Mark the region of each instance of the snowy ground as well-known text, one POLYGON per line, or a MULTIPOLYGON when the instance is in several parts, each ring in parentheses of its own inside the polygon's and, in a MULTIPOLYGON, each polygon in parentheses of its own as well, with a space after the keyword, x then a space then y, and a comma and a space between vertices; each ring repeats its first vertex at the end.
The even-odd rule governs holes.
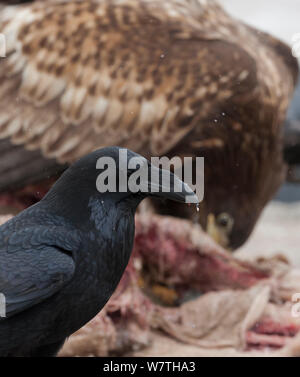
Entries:
POLYGON ((280 253, 286 256, 293 265, 300 267, 300 202, 288 203, 274 201, 267 206, 252 235, 246 244, 238 251, 238 255, 244 258, 249 259, 255 258, 261 256, 269 256, 280 253))

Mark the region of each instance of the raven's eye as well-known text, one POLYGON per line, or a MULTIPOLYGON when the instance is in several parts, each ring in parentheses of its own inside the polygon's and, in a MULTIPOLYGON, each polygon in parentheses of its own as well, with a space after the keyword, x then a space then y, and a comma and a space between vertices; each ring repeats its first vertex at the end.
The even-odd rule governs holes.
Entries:
POLYGON ((217 224, 221 227, 225 229, 231 229, 233 225, 233 219, 229 214, 225 213, 221 213, 217 218, 217 224))

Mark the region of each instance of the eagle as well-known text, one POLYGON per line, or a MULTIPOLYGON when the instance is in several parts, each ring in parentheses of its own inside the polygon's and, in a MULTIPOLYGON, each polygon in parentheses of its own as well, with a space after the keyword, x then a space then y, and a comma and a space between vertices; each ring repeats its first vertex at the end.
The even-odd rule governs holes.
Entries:
POLYGON ((283 156, 282 126, 298 73, 298 65, 288 45, 231 17, 214 0, 44 0, 14 6, 2 4, 0 12, 0 32, 5 41, 6 55, 0 61, 0 192, 6 192, 55 175, 75 160, 93 150, 110 145, 124 146, 142 154, 147 158, 154 156, 205 157, 205 195, 198 214, 193 207, 186 209, 179 204, 166 203, 155 208, 160 213, 196 220, 222 244, 233 250, 242 245, 250 234, 266 203, 272 198, 284 179, 286 172, 283 156))

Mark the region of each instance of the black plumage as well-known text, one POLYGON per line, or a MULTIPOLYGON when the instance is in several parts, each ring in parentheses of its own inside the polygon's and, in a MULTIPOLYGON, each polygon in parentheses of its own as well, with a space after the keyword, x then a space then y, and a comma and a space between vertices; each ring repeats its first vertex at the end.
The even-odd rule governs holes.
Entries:
MULTIPOLYGON (((69 168, 57 182, 42 201, 24 211, 0 227, 0 292, 6 296, 6 318, 0 319, 0 356, 50 356, 56 354, 65 339, 95 316, 107 302, 119 282, 130 257, 134 238, 134 214, 139 204, 149 193, 116 192, 99 194, 96 187, 96 179, 100 172, 95 165, 99 157, 110 156, 115 160, 119 174, 118 156, 119 148, 113 147, 96 151, 83 158, 69 168)), ((169 173, 171 177, 171 192, 164 192, 163 182, 159 182, 159 191, 155 195, 184 202, 186 195, 192 194, 191 190, 176 177, 169 173), (174 192, 175 183, 182 185, 182 192, 174 192)), ((149 169, 154 167, 146 160, 133 152, 128 151, 127 163, 133 157, 139 156, 149 169)), ((154 184, 149 178, 145 184, 154 184)), ((131 168, 129 175, 134 173, 131 168)))

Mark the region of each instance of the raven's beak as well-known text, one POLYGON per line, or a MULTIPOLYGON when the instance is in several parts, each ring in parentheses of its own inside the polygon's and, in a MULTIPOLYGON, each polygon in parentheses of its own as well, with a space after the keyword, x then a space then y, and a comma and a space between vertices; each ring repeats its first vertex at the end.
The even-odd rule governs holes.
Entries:
POLYGON ((199 200, 197 196, 188 185, 171 172, 167 170, 158 168, 153 165, 150 165, 151 168, 150 177, 148 184, 148 188, 151 195, 175 201, 186 203, 191 203, 198 204, 199 200))

